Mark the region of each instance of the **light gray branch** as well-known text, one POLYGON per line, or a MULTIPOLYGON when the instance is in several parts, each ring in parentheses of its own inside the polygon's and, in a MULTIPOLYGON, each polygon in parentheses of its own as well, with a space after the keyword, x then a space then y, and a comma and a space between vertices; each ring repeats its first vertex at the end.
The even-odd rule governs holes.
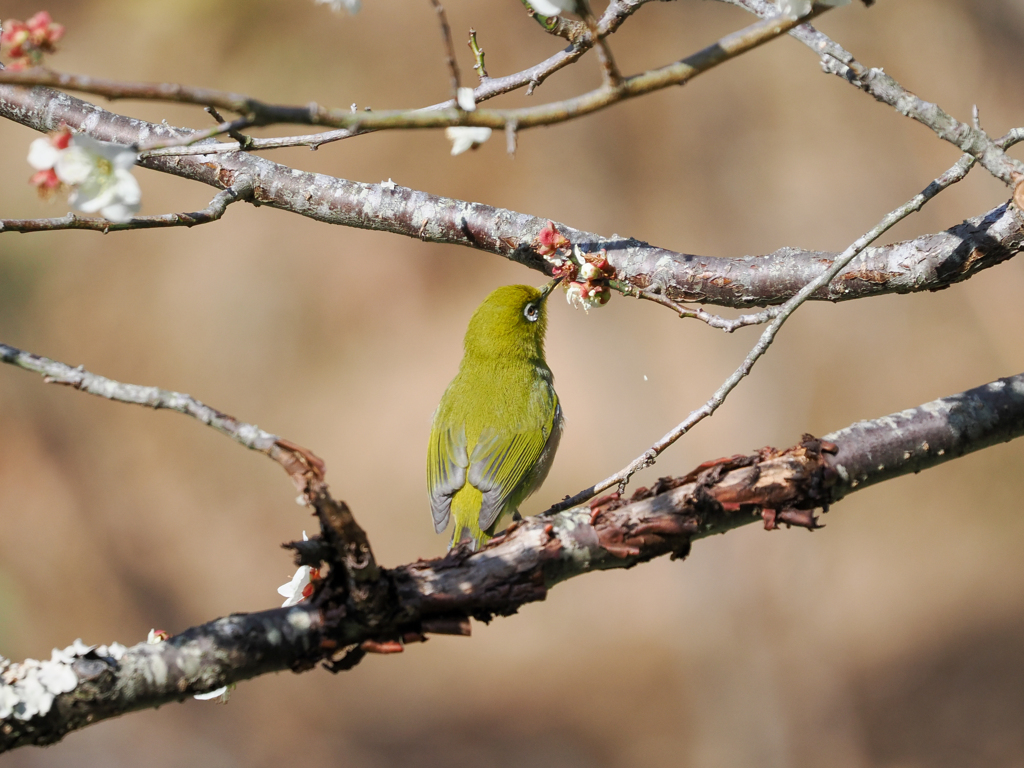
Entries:
POLYGON ((191 417, 209 426, 247 448, 265 454, 283 466, 298 484, 310 469, 321 476, 324 471, 323 462, 304 448, 212 408, 186 394, 154 387, 120 382, 89 372, 81 366, 75 367, 0 343, 0 361, 43 375, 45 382, 63 385, 97 396, 116 401, 178 412, 191 417))
MULTIPOLYGON (((877 100, 892 107, 901 114, 917 121, 931 129, 940 138, 952 144, 973 157, 992 174, 1013 187, 1024 178, 1024 164, 1006 154, 1000 146, 978 126, 973 126, 955 119, 936 104, 924 100, 906 89, 881 68, 869 68, 857 61, 851 53, 806 22, 791 30, 790 34, 812 49, 821 59, 823 71, 837 76, 861 89, 877 100)), ((721 0, 745 9, 763 19, 770 18, 779 12, 777 8, 766 0, 721 0)))
MULTIPOLYGON (((456 244, 499 255, 545 273, 551 267, 532 250, 532 241, 548 219, 490 206, 432 195, 393 184, 369 184, 296 170, 246 152, 208 156, 154 157, 141 161, 143 166, 222 188, 245 176, 254 180, 253 201, 332 224, 389 232, 433 242, 456 244)), ((696 302, 736 308, 781 304, 827 269, 837 254, 786 248, 764 256, 712 257, 673 252, 629 237, 603 236, 559 223, 558 230, 587 250, 607 249, 609 261, 616 269, 620 291, 675 302, 696 302)), ((812 300, 840 301, 882 294, 938 290, 1015 256, 1024 245, 1024 219, 1014 206, 1001 206, 946 231, 863 252, 830 282, 811 295, 812 300)), ((130 145, 180 137, 185 131, 125 117, 56 91, 0 86, 0 115, 42 132, 56 129, 62 123, 100 139, 130 145)))

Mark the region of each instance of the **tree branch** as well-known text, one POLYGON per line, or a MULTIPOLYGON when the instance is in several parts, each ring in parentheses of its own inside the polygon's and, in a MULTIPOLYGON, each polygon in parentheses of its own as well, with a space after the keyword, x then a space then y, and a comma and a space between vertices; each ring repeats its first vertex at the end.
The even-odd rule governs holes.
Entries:
POLYGON ((326 467, 323 461, 309 450, 291 441, 269 433, 252 424, 244 423, 185 394, 153 387, 120 382, 86 371, 83 366, 74 367, 0 343, 0 361, 43 375, 45 382, 59 384, 114 401, 174 411, 192 417, 250 449, 265 454, 282 466, 302 494, 304 502, 315 510, 320 520, 324 537, 336 553, 335 561, 343 566, 342 577, 355 607, 360 610, 380 599, 375 586, 379 581, 379 570, 366 535, 345 503, 333 499, 325 482, 326 467))
POLYGON ((0 361, 43 375, 45 382, 68 386, 93 395, 116 401, 178 412, 200 421, 249 449, 265 454, 282 466, 301 488, 305 485, 305 475, 310 472, 321 477, 325 471, 324 463, 308 450, 261 429, 255 425, 242 422, 183 393, 153 387, 119 382, 87 371, 81 366, 75 367, 0 343, 0 361))
MULTIPOLYGON (((532 250, 532 241, 548 219, 485 205, 432 195, 396 185, 367 184, 294 169, 247 153, 242 152, 211 156, 154 157, 141 161, 142 166, 222 188, 245 176, 254 180, 253 201, 331 224, 384 231, 428 241, 460 245, 495 254, 548 274, 551 267, 532 250)), ((663 297, 671 302, 689 301, 738 308, 781 304, 828 268, 837 254, 785 247, 765 256, 711 257, 674 252, 631 238, 602 236, 559 223, 558 230, 587 250, 607 249, 609 262, 616 268, 619 291, 648 298, 663 297)), ((864 251, 832 281, 811 295, 811 300, 841 301, 883 294, 939 290, 1013 257, 1024 247, 1024 218, 1014 206, 1003 205, 940 233, 864 251)), ((132 146, 155 137, 172 139, 184 131, 115 114, 70 96, 44 88, 27 89, 0 85, 0 115, 42 132, 58 129, 62 123, 100 139, 132 146)))
MULTIPOLYGON (((353 113, 350 109, 326 108, 314 103, 304 106, 271 105, 245 95, 177 84, 123 82, 37 69, 18 71, 0 70, 0 83, 27 86, 48 86, 99 95, 112 99, 128 98, 192 104, 237 112, 249 125, 298 124, 328 126, 358 132, 387 129, 423 129, 456 126, 481 126, 501 130, 510 122, 523 129, 564 122, 584 116, 624 101, 675 85, 681 85, 719 65, 778 37, 801 22, 795 19, 775 16, 729 35, 678 62, 626 78, 616 85, 607 84, 577 97, 533 107, 503 110, 479 109, 468 113, 455 107, 353 113)), ((829 9, 819 8, 811 14, 818 15, 829 9)))
MULTIPOLYGON (((930 129, 940 138, 954 145, 973 157, 992 174, 1013 187, 1024 178, 1024 163, 1006 155, 1001 146, 980 128, 957 120, 935 104, 924 100, 906 89, 882 69, 865 67, 842 47, 808 23, 802 23, 789 33, 813 50, 821 58, 822 68, 825 72, 836 75, 867 93, 877 100, 892 107, 898 112, 919 122, 930 129)), ((765 0, 722 0, 743 8, 764 19, 772 18, 778 11, 776 7, 765 0)))
POLYGON ((230 187, 216 194, 206 208, 199 211, 188 213, 175 213, 152 216, 135 217, 125 222, 113 222, 103 218, 82 218, 71 212, 64 217, 20 220, 12 219, 0 219, 0 232, 18 232, 22 233, 68 229, 81 229, 104 232, 138 229, 162 228, 182 226, 190 227, 219 220, 223 215, 230 204, 250 198, 253 192, 253 182, 247 177, 241 177, 230 187))
POLYGON ((310 669, 321 660, 337 670, 352 666, 369 650, 393 652, 431 632, 464 634, 465 616, 483 620, 515 613, 523 604, 544 599, 552 586, 591 571, 630 567, 666 554, 685 557, 692 541, 760 520, 770 529, 781 525, 819 528, 813 513, 869 485, 935 466, 965 454, 1024 435, 1024 378, 1021 374, 876 420, 861 422, 817 440, 807 435, 800 444, 783 451, 766 448, 756 454, 708 461, 681 478, 663 478, 651 489, 638 489, 628 501, 613 495, 555 515, 533 517, 512 526, 475 554, 458 547, 445 557, 377 571, 378 602, 363 612, 349 610, 346 589, 330 573, 310 600, 290 608, 230 616, 184 632, 160 644, 56 651, 44 676, 40 662, 0 663, 0 752, 28 744, 48 744, 85 725, 136 710, 154 707, 272 671, 310 669), (23 702, 49 697, 49 706, 43 714, 28 714, 23 702))
MULTIPOLYGON (((824 272, 806 284, 780 307, 761 313, 770 323, 740 365, 700 408, 693 411, 679 424, 623 469, 602 481, 552 506, 549 511, 555 512, 581 503, 608 488, 618 485, 618 493, 624 492, 626 483, 636 472, 653 465, 658 457, 670 446, 700 422, 709 417, 721 406, 729 395, 752 370, 757 361, 766 353, 784 323, 818 289, 828 284, 872 242, 909 215, 920 210, 924 205, 941 191, 962 180, 971 168, 972 161, 962 159, 905 204, 885 215, 878 224, 851 244, 824 272)), ((739 319, 744 324, 750 324, 745 317, 739 319)))

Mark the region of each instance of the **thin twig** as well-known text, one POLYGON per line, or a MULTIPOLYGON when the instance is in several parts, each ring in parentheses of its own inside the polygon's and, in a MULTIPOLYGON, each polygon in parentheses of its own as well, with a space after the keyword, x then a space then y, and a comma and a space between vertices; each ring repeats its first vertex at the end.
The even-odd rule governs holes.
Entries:
POLYGON ((0 343, 0 361, 43 375, 45 382, 69 386, 87 393, 115 401, 174 411, 194 418, 249 449, 265 454, 284 467, 294 481, 312 470, 319 476, 323 476, 324 463, 306 449, 263 430, 255 425, 242 422, 183 393, 153 387, 120 382, 87 371, 81 366, 75 367, 0 343))
POLYGON ((816 290, 827 284, 870 244, 897 223, 916 211, 941 191, 964 178, 973 164, 973 158, 963 158, 906 203, 890 212, 874 227, 851 244, 832 264, 828 269, 806 285, 784 304, 771 310, 774 316, 758 341, 739 366, 701 407, 691 412, 683 421, 657 441, 646 451, 621 470, 575 495, 553 505, 543 514, 550 514, 580 504, 606 489, 616 486, 621 494, 633 474, 654 464, 658 456, 697 424, 713 414, 724 402, 728 396, 751 371, 757 360, 765 354, 784 323, 816 290))
MULTIPOLYGON (((471 113, 452 107, 429 109, 353 113, 349 110, 324 108, 314 103, 304 107, 267 104, 243 95, 177 85, 120 82, 34 69, 14 72, 7 70, 0 72, 0 82, 18 85, 44 85, 92 93, 112 98, 134 98, 211 106, 236 112, 261 125, 284 123, 322 125, 359 131, 390 129, 425 129, 455 126, 479 126, 502 130, 510 120, 515 120, 519 130, 565 122, 602 110, 615 104, 675 85, 683 84, 723 63, 779 37, 799 23, 796 19, 773 17, 726 36, 715 43, 675 63, 624 79, 619 87, 612 88, 605 85, 577 97, 528 108, 501 110, 478 109, 471 113)), ((818 8, 814 14, 824 13, 828 8, 818 8)))
POLYGON ((359 135, 360 132, 346 129, 336 129, 331 131, 295 136, 263 138, 245 136, 246 142, 223 142, 191 143, 187 146, 174 146, 169 143, 164 145, 164 148, 144 149, 139 152, 139 159, 174 156, 187 156, 221 154, 242 151, 255 151, 304 146, 314 150, 325 144, 359 135))
MULTIPOLYGON (((524 87, 533 88, 561 69, 577 60, 593 46, 593 40, 588 31, 574 40, 570 48, 560 51, 539 64, 514 74, 495 78, 488 76, 486 70, 481 71, 481 84, 474 90, 474 99, 477 104, 524 87)), ((314 150, 325 144, 370 132, 345 129, 338 129, 315 134, 272 138, 250 138, 246 151, 258 151, 307 145, 314 150)), ((599 37, 614 34, 624 21, 650 0, 612 0, 598 24, 599 37)), ((241 147, 231 141, 209 145, 162 149, 147 151, 139 157, 181 156, 222 153, 239 151, 241 147)), ((430 111, 455 107, 456 99, 451 99, 425 108, 430 111)), ((477 64, 476 69, 483 64, 483 49, 473 49, 477 64)))
POLYGON ((592 39, 597 41, 597 53, 605 85, 610 88, 618 88, 622 81, 622 75, 616 63, 607 39, 600 35, 597 21, 590 7, 589 0, 577 0, 577 7, 583 21, 590 33, 592 39))
POLYGON ((253 193, 253 183, 247 176, 229 188, 216 194, 206 208, 199 211, 188 213, 173 213, 154 216, 135 217, 125 222, 114 222, 101 218, 82 218, 71 212, 62 217, 20 220, 10 219, 0 221, 0 232, 19 232, 23 233, 69 229, 78 229, 98 231, 105 233, 116 231, 184 226, 190 227, 219 220, 223 215, 230 204, 241 200, 250 199, 253 193))
POLYGON ((481 82, 482 83, 488 79, 488 75, 485 66, 484 59, 485 55, 484 51, 477 41, 476 30, 471 28, 469 31, 468 45, 473 53, 475 63, 473 68, 477 73, 481 82))
POLYGON ((449 72, 451 83, 452 96, 457 102, 460 83, 460 74, 455 52, 450 26, 448 22, 445 10, 440 0, 430 0, 437 15, 441 34, 446 53, 447 65, 449 72))
MULTIPOLYGON (((823 71, 835 75, 859 88, 877 100, 892 107, 898 112, 919 122, 931 129, 937 136, 976 158, 993 175, 1013 187, 1024 177, 1024 163, 1006 155, 994 140, 982 129, 957 120, 934 103, 927 102, 905 88, 881 68, 868 68, 856 60, 852 54, 808 23, 801 23, 789 33, 810 48, 821 58, 823 71)), ((766 0, 721 0, 745 9, 764 19, 772 18, 778 11, 777 7, 766 0)))

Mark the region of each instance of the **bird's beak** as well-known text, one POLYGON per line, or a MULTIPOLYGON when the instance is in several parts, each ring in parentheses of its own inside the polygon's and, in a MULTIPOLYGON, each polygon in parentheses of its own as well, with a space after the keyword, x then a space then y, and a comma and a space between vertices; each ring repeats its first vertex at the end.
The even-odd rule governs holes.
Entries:
POLYGON ((540 288, 541 293, 540 300, 541 302, 545 301, 548 296, 562 280, 561 278, 557 278, 548 282, 544 287, 540 288))

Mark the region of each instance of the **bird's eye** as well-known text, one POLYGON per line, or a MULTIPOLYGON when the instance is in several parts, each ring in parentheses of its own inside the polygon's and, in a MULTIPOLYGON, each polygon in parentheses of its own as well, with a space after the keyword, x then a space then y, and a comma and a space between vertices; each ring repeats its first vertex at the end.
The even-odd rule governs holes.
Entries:
POLYGON ((539 308, 537 304, 531 303, 524 308, 524 317, 531 322, 536 322, 539 318, 539 308))

